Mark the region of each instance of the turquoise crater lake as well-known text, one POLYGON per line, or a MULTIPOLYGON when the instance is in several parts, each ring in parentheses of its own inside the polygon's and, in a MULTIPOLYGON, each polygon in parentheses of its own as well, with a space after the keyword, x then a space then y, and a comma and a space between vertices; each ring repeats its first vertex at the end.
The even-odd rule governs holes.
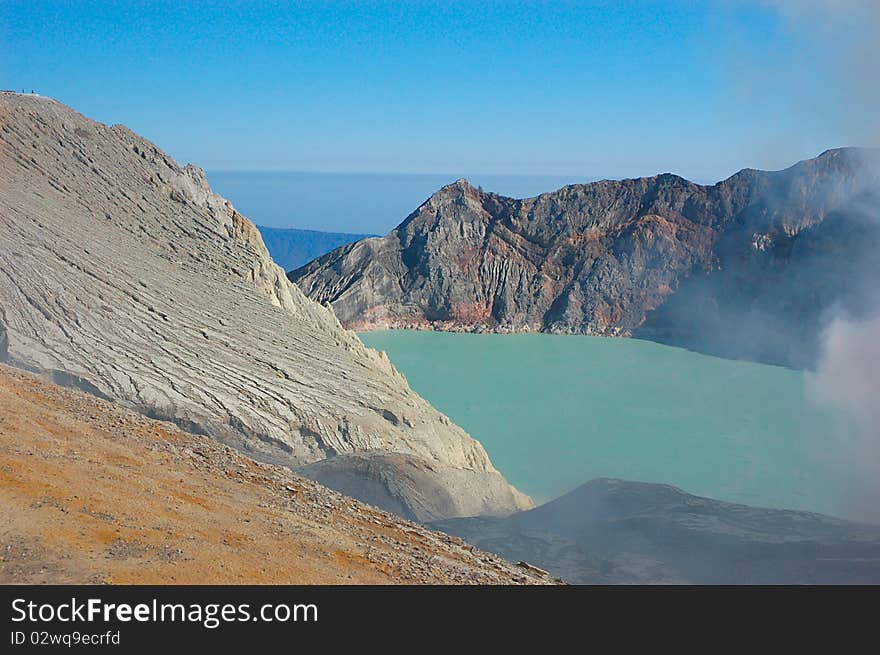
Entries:
POLYGON ((592 478, 603 476, 673 484, 693 493, 753 505, 809 510, 854 518, 860 491, 840 453, 848 438, 847 426, 836 416, 810 402, 802 372, 756 363, 726 360, 641 340, 535 334, 487 335, 408 331, 386 331, 360 334, 367 346, 386 351, 395 366, 405 374, 413 388, 483 443, 497 468, 514 484, 540 502, 551 499, 592 478))

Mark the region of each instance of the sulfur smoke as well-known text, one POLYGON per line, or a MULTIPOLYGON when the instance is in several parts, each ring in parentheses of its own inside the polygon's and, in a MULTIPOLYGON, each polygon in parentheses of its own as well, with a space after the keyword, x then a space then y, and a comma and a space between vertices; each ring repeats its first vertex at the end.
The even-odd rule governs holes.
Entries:
POLYGON ((790 61, 784 67, 784 74, 775 80, 783 92, 789 94, 792 106, 803 112, 814 111, 817 126, 853 145, 873 146, 880 145, 880 123, 876 118, 880 100, 880 5, 877 0, 762 0, 778 13, 794 46, 790 61))
POLYGON ((844 410, 857 421, 862 432, 872 436, 880 443, 880 315, 860 322, 844 318, 836 318, 826 330, 822 356, 816 370, 809 378, 811 394, 819 402, 844 410))
POLYGON ((823 457, 844 471, 849 482, 847 514, 880 523, 880 509, 875 501, 880 495, 880 315, 870 319, 858 320, 842 317, 836 318, 826 330, 822 356, 816 370, 807 376, 808 392, 817 404, 837 410, 847 422, 836 435, 829 435, 821 443, 813 444, 818 448, 824 448, 823 457))
MULTIPOLYGON (((857 279, 848 280, 849 286, 868 290, 857 313, 842 308, 830 313, 823 335, 818 362, 807 378, 807 392, 815 403, 836 410, 849 425, 837 435, 828 435, 818 446, 823 449, 822 455, 845 469, 851 481, 852 509, 866 519, 880 521, 880 510, 873 501, 880 493, 880 300, 880 275, 876 257, 870 257, 859 269, 857 279)), ((880 140, 880 36, 880 3, 876 0, 763 0, 776 10, 800 48, 801 62, 828 82, 821 86, 823 97, 807 97, 816 87, 790 89, 794 102, 809 102, 825 114, 822 118, 825 122, 838 121, 833 132, 844 138, 858 139, 862 145, 877 145, 880 140)), ((873 200, 861 205, 860 212, 876 229, 880 229, 880 204, 875 204, 880 189, 874 188, 865 195, 873 200)), ((875 169, 868 178, 875 186, 878 179, 875 169)))

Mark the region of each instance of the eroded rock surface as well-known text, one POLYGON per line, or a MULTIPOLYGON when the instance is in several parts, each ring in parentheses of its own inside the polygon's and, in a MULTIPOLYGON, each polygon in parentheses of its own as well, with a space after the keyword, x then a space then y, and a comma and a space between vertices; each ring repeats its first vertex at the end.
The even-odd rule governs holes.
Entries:
POLYGON ((492 472, 478 473, 404 454, 379 452, 340 455, 311 464, 298 470, 303 474, 332 488, 412 520, 428 521, 447 516, 479 516, 497 514, 496 506, 499 499, 506 499, 507 505, 521 505, 524 499, 514 493, 502 477, 492 472))
POLYGON ((880 152, 841 148, 775 173, 747 169, 713 186, 698 185, 673 175, 576 185, 522 200, 486 193, 462 179, 438 191, 386 237, 361 240, 327 254, 288 275, 309 297, 332 305, 342 324, 355 329, 394 328, 643 336, 717 354, 802 366, 812 362, 823 321, 830 310, 864 311, 873 292, 863 287, 864 272, 880 267, 880 152))
POLYGON ((48 98, 1 93, 0 104, 0 356, 13 365, 51 375, 55 381, 83 389, 154 417, 170 420, 189 431, 209 435, 265 461, 298 468, 333 456, 357 453, 394 453, 456 473, 436 480, 456 502, 447 506, 463 513, 503 514, 530 506, 531 501, 504 482, 480 444, 413 392, 383 354, 365 348, 354 333, 342 329, 331 311, 306 298, 269 256, 257 229, 226 200, 211 192, 201 168, 180 166, 152 144, 122 126, 99 124, 48 98))

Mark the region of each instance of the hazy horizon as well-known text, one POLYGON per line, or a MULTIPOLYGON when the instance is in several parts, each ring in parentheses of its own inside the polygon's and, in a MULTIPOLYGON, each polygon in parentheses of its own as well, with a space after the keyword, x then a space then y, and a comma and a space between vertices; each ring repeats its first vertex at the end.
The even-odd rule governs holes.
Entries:
POLYGON ((671 172, 693 180, 720 180, 742 168, 778 169, 837 145, 880 145, 874 114, 878 100, 874 78, 880 5, 866 0, 761 0, 593 2, 346 2, 248 3, 246 11, 236 2, 189 3, 93 2, 38 3, 9 0, 0 4, 0 33, 7 56, 0 59, 0 88, 32 90, 52 97, 101 122, 123 124, 156 143, 180 162, 195 162, 207 170, 278 170, 431 175, 430 171, 490 171, 494 174, 624 178, 671 172))
MULTIPOLYGON (((366 235, 384 235, 398 225, 413 211, 443 186, 462 178, 487 191, 514 198, 528 198, 560 189, 568 185, 625 178, 606 175, 535 175, 462 172, 454 173, 423 173, 263 170, 210 169, 205 171, 214 191, 230 200, 237 209, 260 226, 366 235), (370 197, 369 203, 363 202, 364 197, 370 197)), ((686 178, 697 184, 712 185, 722 180, 686 178)), ((651 176, 672 172, 668 170, 657 170, 651 176)), ((788 168, 798 162, 793 160, 779 169, 788 168)), ((831 148, 827 148, 810 156, 814 157, 831 148)))
MULTIPOLYGON (((214 190, 232 202, 235 207, 258 225, 274 228, 287 228, 366 235, 373 234, 384 235, 396 226, 435 192, 444 186, 462 178, 487 191, 514 198, 528 198, 558 190, 567 185, 591 183, 600 180, 616 180, 624 177, 605 175, 537 175, 460 172, 454 173, 318 171, 209 169, 205 171, 214 190), (362 202, 366 194, 371 200, 367 203, 362 202)), ((723 180, 686 178, 697 184, 712 185, 723 180)), ((657 175, 672 172, 668 170, 658 170, 649 175, 657 175)), ((776 170, 787 168, 799 162, 791 161, 776 170)), ((833 146, 809 156, 816 157, 833 146)))
POLYGON ((513 197, 529 197, 556 190, 568 184, 585 183, 599 179, 573 176, 531 175, 386 173, 340 173, 297 171, 229 171, 207 170, 206 174, 214 191, 230 200, 237 209, 255 223, 264 227, 305 229, 326 232, 385 235, 441 187, 463 177, 485 190, 513 197))

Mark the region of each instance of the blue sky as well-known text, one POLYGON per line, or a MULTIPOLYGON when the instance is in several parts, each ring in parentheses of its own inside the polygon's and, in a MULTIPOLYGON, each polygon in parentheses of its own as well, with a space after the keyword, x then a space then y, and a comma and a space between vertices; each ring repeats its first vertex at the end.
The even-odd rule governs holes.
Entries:
POLYGON ((874 55, 839 45, 840 33, 855 43, 865 17, 836 11, 847 0, 665 2, 67 2, 3 0, 0 6, 0 88, 37 90, 105 123, 123 123, 152 140, 182 162, 194 161, 207 169, 431 173, 444 172, 617 177, 673 171, 701 181, 718 180, 745 166, 777 168, 834 146, 877 142, 864 120, 876 95, 865 98, 850 58, 874 55))

